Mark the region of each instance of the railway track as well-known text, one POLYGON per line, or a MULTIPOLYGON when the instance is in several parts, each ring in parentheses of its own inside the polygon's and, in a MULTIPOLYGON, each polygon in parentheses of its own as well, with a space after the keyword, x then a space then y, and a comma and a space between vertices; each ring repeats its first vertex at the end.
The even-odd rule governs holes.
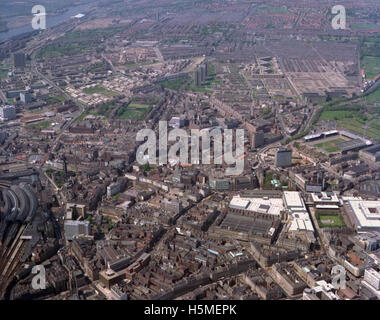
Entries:
POLYGON ((2 249, 0 261, 0 297, 3 297, 6 289, 9 284, 12 280, 15 274, 15 272, 19 265, 20 260, 27 246, 27 241, 22 240, 21 236, 27 225, 21 225, 13 242, 9 247, 3 247, 2 249))

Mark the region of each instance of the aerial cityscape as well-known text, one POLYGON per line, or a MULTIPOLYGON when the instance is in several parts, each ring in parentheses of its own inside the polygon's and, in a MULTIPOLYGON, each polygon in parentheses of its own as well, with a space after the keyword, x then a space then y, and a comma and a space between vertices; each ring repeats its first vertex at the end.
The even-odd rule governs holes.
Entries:
POLYGON ((0 213, 0 300, 380 300, 380 0, 40 0, 0 1, 0 213))

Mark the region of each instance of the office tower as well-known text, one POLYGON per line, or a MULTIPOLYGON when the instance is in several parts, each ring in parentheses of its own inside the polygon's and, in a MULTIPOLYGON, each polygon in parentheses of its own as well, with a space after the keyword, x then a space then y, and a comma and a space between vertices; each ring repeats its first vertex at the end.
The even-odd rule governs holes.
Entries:
POLYGON ((29 92, 21 92, 20 94, 20 98, 21 102, 23 102, 25 104, 32 102, 32 94, 29 92))
POLYGON ((199 69, 195 71, 194 74, 194 82, 195 86, 200 86, 201 84, 201 73, 199 69))
POLYGON ((264 145, 264 133, 262 132, 256 132, 251 134, 251 146, 252 148, 256 148, 260 147, 264 145))
POLYGON ((203 83, 206 79, 206 69, 204 65, 201 65, 200 69, 201 75, 201 82, 203 83))

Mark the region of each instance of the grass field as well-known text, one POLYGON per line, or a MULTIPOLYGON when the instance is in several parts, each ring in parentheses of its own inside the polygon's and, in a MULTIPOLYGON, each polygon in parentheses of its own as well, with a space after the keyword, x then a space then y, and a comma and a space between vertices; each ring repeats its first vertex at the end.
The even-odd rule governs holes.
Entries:
POLYGON ((339 110, 335 111, 323 111, 320 117, 320 119, 325 120, 341 120, 345 118, 349 118, 354 117, 355 113, 354 111, 344 110, 339 110))
POLYGON ((345 141, 345 140, 341 138, 337 138, 339 139, 336 139, 320 143, 315 145, 315 147, 317 147, 326 151, 327 152, 331 153, 336 152, 340 150, 338 146, 336 145, 338 144, 345 141))
POLYGON ((380 88, 371 93, 366 96, 365 98, 368 103, 373 103, 380 102, 380 88))
POLYGON ((380 25, 376 24, 359 23, 355 24, 351 24, 350 27, 352 29, 380 29, 380 25))
POLYGON ((48 103, 52 103, 52 104, 61 102, 65 101, 65 97, 61 95, 57 96, 51 97, 50 96, 47 100, 48 103))
POLYGON ((42 129, 42 130, 46 129, 50 127, 52 122, 48 120, 44 120, 46 121, 43 121, 36 123, 28 125, 25 127, 32 129, 42 129))
POLYGON ((190 81, 190 77, 183 77, 183 78, 167 81, 161 82, 160 85, 165 88, 177 91, 190 81))
POLYGON ((377 140, 380 140, 380 129, 378 125, 378 120, 372 121, 367 122, 368 128, 363 125, 363 123, 356 119, 346 119, 338 123, 342 126, 347 129, 362 135, 364 135, 377 140))
POLYGON ((50 44, 41 49, 36 56, 38 59, 47 57, 48 58, 63 56, 71 56, 84 53, 88 51, 89 49, 86 43, 73 42, 75 43, 64 43, 59 45, 57 44, 50 44))
MULTIPOLYGON (((378 37, 365 37, 360 40, 361 44, 360 49, 360 60, 361 66, 366 72, 367 78, 372 79, 378 74, 380 74, 380 42, 378 37)), ((380 25, 376 26, 380 29, 380 25)))
POLYGON ((94 111, 91 111, 87 110, 83 112, 79 117, 75 119, 75 122, 82 121, 89 115, 92 115, 97 117, 100 116, 105 116, 94 111))
POLYGON ((369 56, 365 55, 367 56, 362 57, 361 62, 361 67, 365 70, 366 74, 366 76, 368 79, 372 79, 379 74, 380 74, 380 56, 369 56))
POLYGON ((77 39, 81 38, 98 39, 104 37, 104 38, 108 38, 114 35, 123 29, 120 27, 109 27, 107 28, 92 29, 84 30, 75 30, 67 33, 64 37, 64 38, 69 39, 77 39))
MULTIPOLYGON (((376 140, 380 140, 380 129, 378 116, 376 115, 377 111, 373 112, 366 111, 365 115, 363 110, 357 106, 345 106, 346 110, 340 110, 344 107, 338 105, 333 107, 338 110, 325 110, 320 114, 319 120, 331 120, 337 122, 337 126, 342 127, 351 131, 359 134, 376 140)), ((368 103, 374 103, 380 99, 380 88, 372 93, 366 96, 365 98, 368 103)))
POLYGON ((340 214, 333 212, 326 212, 316 211, 315 215, 318 222, 319 227, 322 228, 330 227, 334 228, 345 227, 345 224, 340 214))
POLYGON ((0 79, 8 77, 8 72, 10 71, 2 69, 0 71, 0 79))
POLYGON ((148 113, 149 113, 152 108, 152 106, 151 105, 135 103, 131 103, 127 106, 125 106, 119 109, 118 114, 119 118, 121 119, 142 120, 143 120, 148 113))
POLYGON ((283 14, 288 14, 295 15, 289 11, 286 6, 275 6, 264 4, 263 4, 256 7, 255 10, 256 13, 262 15, 283 14))
POLYGON ((84 93, 89 94, 94 94, 98 93, 108 97, 116 95, 117 94, 101 86, 94 86, 96 87, 85 88, 83 91, 84 93))

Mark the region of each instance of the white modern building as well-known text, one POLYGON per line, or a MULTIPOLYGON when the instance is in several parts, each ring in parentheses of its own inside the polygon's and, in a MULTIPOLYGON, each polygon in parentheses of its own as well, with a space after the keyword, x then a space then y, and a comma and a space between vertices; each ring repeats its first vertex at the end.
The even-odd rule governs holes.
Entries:
POLYGON ((304 201, 302 198, 300 193, 295 191, 285 191, 283 195, 284 204, 287 211, 291 219, 291 223, 289 231, 307 231, 314 232, 314 228, 310 217, 308 212, 304 201))
POLYGON ((338 210, 341 203, 336 193, 334 192, 317 192, 311 194, 312 199, 314 206, 318 209, 325 209, 338 210))
POLYGON ((339 296, 336 294, 336 290, 332 284, 328 283, 324 280, 320 280, 322 281, 318 281, 316 286, 310 289, 308 288, 304 290, 303 296, 303 300, 340 300, 339 296))
POLYGON ((380 200, 373 201, 357 200, 349 200, 346 207, 348 215, 352 223, 357 229, 359 231, 363 231, 380 230, 380 200))
POLYGON ((280 219, 281 214, 284 210, 284 204, 282 198, 271 198, 267 197, 257 198, 242 198, 239 196, 234 196, 230 202, 229 207, 233 209, 244 210, 260 213, 278 216, 280 219))

